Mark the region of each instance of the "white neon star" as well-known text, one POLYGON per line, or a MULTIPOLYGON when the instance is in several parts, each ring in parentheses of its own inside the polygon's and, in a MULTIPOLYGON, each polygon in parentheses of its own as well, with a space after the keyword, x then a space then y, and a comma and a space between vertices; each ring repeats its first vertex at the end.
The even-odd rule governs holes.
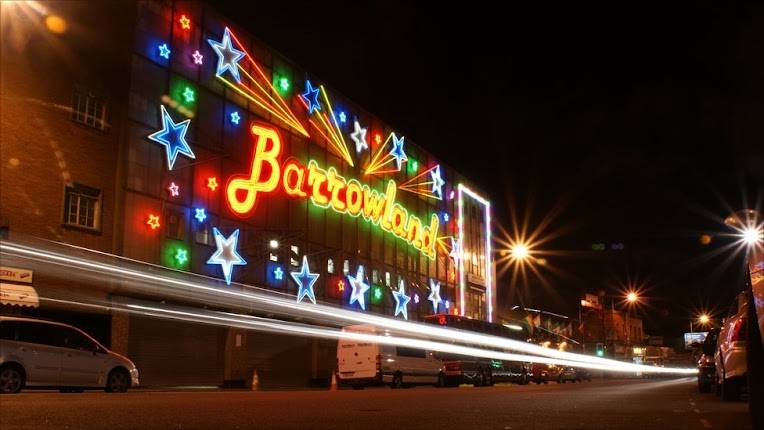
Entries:
POLYGON ((217 228, 213 226, 213 232, 217 248, 216 252, 208 259, 207 264, 220 264, 227 284, 230 285, 232 272, 234 265, 247 265, 246 261, 236 251, 239 232, 238 228, 226 239, 217 228))
POLYGON ((442 200, 442 187, 445 185, 445 181, 441 178, 440 165, 437 165, 430 173, 432 181, 432 187, 431 192, 436 193, 438 197, 438 199, 442 200))
POLYGON ((245 56, 245 52, 234 49, 231 40, 231 33, 228 27, 226 27, 224 33, 222 41, 218 42, 212 39, 208 39, 208 42, 216 53, 218 57, 218 61, 216 73, 217 76, 221 76, 227 69, 237 82, 240 82, 240 77, 238 69, 238 61, 245 56))
POLYGON ((460 241, 455 239, 452 236, 450 240, 451 242, 451 250, 449 254, 449 258, 450 257, 453 259, 456 264, 459 260, 461 255, 460 245, 460 241))
POLYGON ((355 277, 348 275, 347 277, 350 282, 352 290, 349 300, 349 304, 358 303, 361 309, 365 310, 365 294, 369 289, 370 287, 368 283, 364 282, 364 269, 362 265, 359 265, 355 277))
POLYGON ((354 131, 351 135, 351 139, 355 142, 356 148, 357 153, 361 153, 364 149, 368 149, 368 145, 366 141, 367 128, 362 128, 357 120, 354 123, 354 131))
POLYGON ((427 299, 432 302, 433 306, 433 313, 437 313, 438 308, 438 304, 442 302, 442 300, 439 293, 440 289, 440 282, 430 279, 430 289, 431 291, 427 299))

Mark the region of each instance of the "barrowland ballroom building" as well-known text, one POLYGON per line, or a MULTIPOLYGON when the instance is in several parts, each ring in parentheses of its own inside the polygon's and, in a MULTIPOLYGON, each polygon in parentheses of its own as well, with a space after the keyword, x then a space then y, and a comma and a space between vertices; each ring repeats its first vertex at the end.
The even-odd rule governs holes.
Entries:
MULTIPOLYGON (((29 35, 26 59, 3 59, 4 88, 14 88, 3 100, 3 133, 17 137, 3 147, 2 160, 18 160, 3 167, 2 226, 5 238, 41 237, 151 264, 151 273, 172 277, 187 272, 216 278, 206 282, 221 291, 269 290, 306 307, 315 302, 399 319, 420 320, 429 315, 448 313, 491 322, 496 299, 492 251, 490 200, 477 186, 415 144, 401 131, 346 99, 328 83, 297 66, 203 3, 169 2, 126 2, 118 8, 61 4, 56 12, 69 21, 89 20, 92 31, 116 29, 120 20, 135 20, 129 31, 111 33, 97 50, 68 32, 58 36, 57 44, 69 47, 66 59, 45 51, 55 49, 29 35), (31 83, 29 61, 61 62, 61 74, 31 83), (18 100, 43 100, 19 106, 18 100)), ((187 303, 163 295, 161 286, 138 295, 114 280, 58 274, 23 260, 3 262, 4 273, 28 273, 29 282, 3 278, 3 289, 30 291, 25 300, 4 299, 3 312, 45 317, 73 323, 136 362, 144 385, 248 385, 256 370, 261 384, 302 386, 327 382, 336 364, 336 341, 193 323, 109 309, 109 304, 142 303, 200 306, 190 297, 187 303), (72 297, 87 297, 106 306, 85 308, 72 303, 72 297)))

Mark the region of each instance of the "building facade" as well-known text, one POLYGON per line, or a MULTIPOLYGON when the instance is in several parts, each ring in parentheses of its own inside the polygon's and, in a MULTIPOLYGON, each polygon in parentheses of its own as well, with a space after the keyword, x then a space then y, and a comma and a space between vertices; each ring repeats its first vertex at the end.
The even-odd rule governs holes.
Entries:
MULTIPOLYGON (((263 288, 295 298, 415 321, 434 313, 453 313, 490 321, 494 318, 495 292, 490 201, 474 184, 387 124, 246 32, 233 21, 203 3, 163 1, 97 5, 41 3, 37 11, 4 10, 4 19, 15 12, 28 21, 15 20, 15 30, 4 25, 4 52, 2 63, 2 187, 0 221, 9 240, 26 236, 41 237, 117 255, 176 271, 210 276, 219 289, 263 288), (320 276, 307 289, 295 275, 304 269, 320 276), (64 30, 51 25, 51 15, 65 21, 64 30)), ((275 383, 299 385, 328 378, 334 365, 334 343, 212 326, 201 326, 115 312, 85 311, 45 299, 87 298, 105 303, 131 301, 130 293, 118 285, 71 280, 36 267, 34 286, 41 298, 39 307, 22 312, 74 322, 136 361, 146 384, 249 384, 254 370, 275 383)), ((161 291, 140 299, 162 301, 161 291)))

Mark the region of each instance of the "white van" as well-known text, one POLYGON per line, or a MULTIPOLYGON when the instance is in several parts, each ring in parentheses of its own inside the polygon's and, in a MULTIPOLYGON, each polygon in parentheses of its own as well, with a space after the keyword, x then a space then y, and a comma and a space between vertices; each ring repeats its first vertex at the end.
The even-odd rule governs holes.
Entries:
MULTIPOLYGON (((341 338, 338 342, 337 354, 338 366, 338 383, 351 386, 355 389, 361 389, 369 385, 389 384, 393 388, 399 388, 420 384, 445 385, 445 376, 442 362, 432 352, 421 349, 373 343, 341 338)), ((372 334, 381 334, 375 327, 368 325, 347 326, 342 330, 372 334)))

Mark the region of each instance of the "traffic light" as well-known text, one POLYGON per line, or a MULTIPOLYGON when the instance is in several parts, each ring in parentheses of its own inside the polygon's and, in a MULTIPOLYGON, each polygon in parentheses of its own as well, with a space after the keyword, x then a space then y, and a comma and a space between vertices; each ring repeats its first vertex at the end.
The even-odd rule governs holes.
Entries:
POLYGON ((603 344, 602 343, 598 343, 596 346, 596 355, 599 357, 603 357, 605 354, 605 349, 603 344))

